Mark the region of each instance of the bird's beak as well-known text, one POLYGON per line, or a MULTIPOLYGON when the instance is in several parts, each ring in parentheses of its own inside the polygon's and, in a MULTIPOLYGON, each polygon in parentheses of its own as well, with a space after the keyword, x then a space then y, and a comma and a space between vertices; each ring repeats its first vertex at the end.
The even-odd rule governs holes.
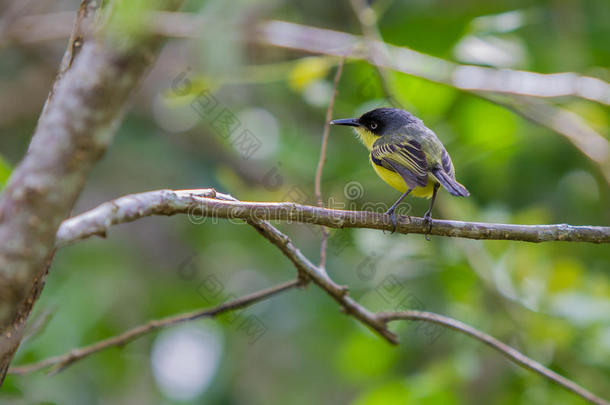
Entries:
POLYGON ((357 118, 350 118, 346 119, 341 119, 333 120, 329 123, 332 125, 342 125, 346 126, 359 127, 360 125, 357 118))

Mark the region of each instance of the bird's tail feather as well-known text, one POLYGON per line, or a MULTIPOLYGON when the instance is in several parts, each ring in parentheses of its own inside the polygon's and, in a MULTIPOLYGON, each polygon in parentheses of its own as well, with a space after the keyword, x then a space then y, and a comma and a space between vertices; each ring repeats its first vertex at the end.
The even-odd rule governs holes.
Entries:
POLYGON ((434 176, 445 189, 451 194, 455 196, 469 196, 470 194, 468 190, 461 184, 443 170, 440 168, 432 172, 434 176))

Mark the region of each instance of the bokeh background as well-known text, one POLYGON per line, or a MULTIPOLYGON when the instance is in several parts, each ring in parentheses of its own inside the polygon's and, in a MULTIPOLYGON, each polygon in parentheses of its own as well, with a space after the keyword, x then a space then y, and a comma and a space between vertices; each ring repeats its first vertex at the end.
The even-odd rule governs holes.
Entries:
MULTIPOLYGON (((581 404, 585 401, 508 361, 482 344, 453 332, 414 323, 395 325, 403 344, 394 348, 339 311, 337 305, 315 286, 282 294, 236 314, 177 326, 87 358, 51 378, 42 373, 8 377, 0 393, 0 403, 11 404, 435 404, 581 404)), ((348 1, 199 1, 189 1, 185 10, 201 17, 199 38, 170 39, 137 94, 110 150, 95 168, 73 213, 78 213, 125 194, 164 188, 215 188, 243 200, 314 202, 313 183, 333 76, 340 59, 262 45, 252 40, 251 31, 262 20, 283 20, 361 35, 361 26, 348 1), (211 100, 241 122, 231 137, 216 127, 213 114, 198 114, 190 104, 195 100, 200 107, 211 100), (246 153, 235 140, 245 129, 261 143, 257 151, 246 153)), ((349 286, 354 297, 371 309, 424 309, 454 317, 487 332, 604 397, 610 398, 610 249, 602 245, 557 242, 543 243, 465 240, 347 229, 331 231, 327 269, 333 280, 349 286)), ((284 256, 251 228, 235 221, 200 221, 181 215, 146 219, 113 228, 106 239, 93 239, 59 250, 30 323, 32 333, 19 350, 14 364, 34 362, 121 332, 146 321, 215 304, 295 277, 295 270, 284 256)), ((532 224, 555 223, 610 225, 610 188, 599 167, 563 136, 475 95, 413 76, 385 71, 394 101, 418 116, 439 135, 452 156, 459 180, 469 188, 472 197, 459 200, 442 191, 437 202, 436 218, 532 224)), ((610 81, 610 4, 605 0, 571 1, 379 1, 373 3, 385 42, 460 63, 552 73, 569 71, 610 81)), ((77 1, 28 1, 17 17, 0 18, 0 185, 23 156, 65 47, 77 1), (30 16, 49 15, 56 26, 37 25, 23 32, 13 25, 30 16)), ((346 128, 331 128, 322 186, 326 206, 359 210, 377 203, 391 204, 399 194, 380 180, 368 165, 366 151, 346 128)), ((388 102, 375 69, 366 61, 346 60, 332 117, 351 117, 388 102)), ((607 140, 610 115, 606 105, 573 96, 544 101, 579 115, 607 140)), ((277 224, 313 262, 319 259, 320 230, 299 224, 277 224)), ((144 2, 132 2, 123 22, 137 26, 144 2)), ((421 217, 428 202, 408 198, 406 208, 421 217)), ((2 1, 5 12, 15 2, 2 1)))

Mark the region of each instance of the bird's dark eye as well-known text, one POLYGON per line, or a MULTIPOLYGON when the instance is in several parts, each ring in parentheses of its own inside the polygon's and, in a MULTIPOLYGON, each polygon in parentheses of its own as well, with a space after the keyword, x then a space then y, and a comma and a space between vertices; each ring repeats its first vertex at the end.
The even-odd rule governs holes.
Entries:
POLYGON ((375 130, 377 127, 379 125, 375 122, 371 122, 370 124, 370 128, 373 130, 375 130))

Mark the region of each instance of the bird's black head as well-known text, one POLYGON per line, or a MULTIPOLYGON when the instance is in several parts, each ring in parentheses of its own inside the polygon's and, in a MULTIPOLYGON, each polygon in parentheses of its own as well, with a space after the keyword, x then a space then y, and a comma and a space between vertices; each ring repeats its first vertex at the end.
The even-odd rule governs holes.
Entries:
POLYGON ((394 133, 400 128, 406 125, 420 121, 417 118, 408 112, 401 109, 391 108, 378 108, 365 113, 361 117, 354 119, 342 119, 330 121, 334 125, 346 125, 365 129, 377 136, 394 133))

